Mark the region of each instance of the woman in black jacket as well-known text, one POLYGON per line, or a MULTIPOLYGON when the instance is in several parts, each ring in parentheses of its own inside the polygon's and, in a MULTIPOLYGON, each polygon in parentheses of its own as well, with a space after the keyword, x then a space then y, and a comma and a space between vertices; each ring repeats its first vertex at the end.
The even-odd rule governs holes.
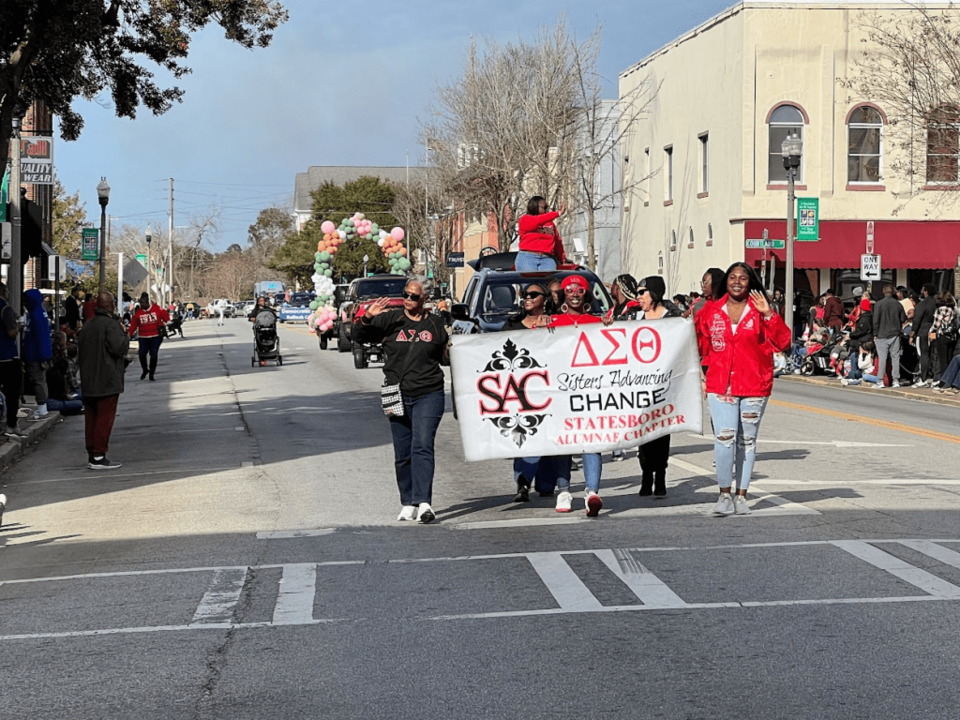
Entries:
POLYGON ((860 302, 860 311, 854 328, 851 332, 849 338, 849 349, 851 358, 855 358, 860 346, 865 342, 873 338, 873 320, 872 305, 869 297, 863 297, 860 302))

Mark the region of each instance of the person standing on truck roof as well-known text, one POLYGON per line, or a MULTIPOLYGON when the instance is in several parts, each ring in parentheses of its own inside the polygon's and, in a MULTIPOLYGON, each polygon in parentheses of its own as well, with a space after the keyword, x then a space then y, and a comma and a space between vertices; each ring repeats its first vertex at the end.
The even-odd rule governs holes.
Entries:
POLYGON ((566 262, 562 241, 554 221, 565 213, 566 207, 562 203, 558 211, 548 212, 548 203, 542 196, 534 196, 528 201, 527 214, 519 218, 519 250, 515 262, 515 269, 520 272, 555 271, 559 265, 566 262))

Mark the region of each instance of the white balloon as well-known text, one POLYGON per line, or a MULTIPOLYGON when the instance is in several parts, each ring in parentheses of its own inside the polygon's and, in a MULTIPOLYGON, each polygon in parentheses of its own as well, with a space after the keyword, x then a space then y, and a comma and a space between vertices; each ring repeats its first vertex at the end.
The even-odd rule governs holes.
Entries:
POLYGON ((341 239, 346 239, 347 235, 346 231, 342 229, 341 229, 337 231, 337 232, 341 239))
POLYGON ((378 241, 377 243, 379 247, 383 247, 384 243, 384 238, 381 237, 378 241))

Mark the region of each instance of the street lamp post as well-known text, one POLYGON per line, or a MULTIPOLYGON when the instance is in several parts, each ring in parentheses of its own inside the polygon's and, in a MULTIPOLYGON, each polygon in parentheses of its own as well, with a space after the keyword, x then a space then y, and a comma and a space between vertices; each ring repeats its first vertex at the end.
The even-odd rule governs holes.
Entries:
POLYGON ((787 207, 785 288, 785 321, 790 330, 792 343, 794 330, 794 244, 795 240, 794 223, 795 193, 795 179, 802 157, 802 141, 794 131, 782 142, 782 155, 788 182, 787 207))
POLYGON ((149 229, 146 233, 145 238, 147 246, 147 286, 146 290, 149 295, 150 293, 150 286, 152 281, 151 258, 151 249, 152 235, 149 229))
POLYGON ((363 257, 363 277, 367 277, 367 271, 369 259, 369 256, 365 254, 363 257))
POLYGON ((97 190, 98 200, 101 207, 101 216, 99 258, 99 291, 103 292, 104 286, 105 263, 106 241, 106 209, 109 201, 110 187, 105 178, 102 176, 101 181, 97 186, 97 190))

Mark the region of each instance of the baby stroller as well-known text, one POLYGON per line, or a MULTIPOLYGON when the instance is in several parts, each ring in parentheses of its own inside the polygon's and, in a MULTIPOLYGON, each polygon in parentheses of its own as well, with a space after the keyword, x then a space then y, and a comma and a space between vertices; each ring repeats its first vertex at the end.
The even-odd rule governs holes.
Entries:
POLYGON ((840 343, 840 338, 832 339, 819 349, 812 354, 805 357, 800 366, 800 373, 805 376, 820 375, 836 375, 836 370, 831 364, 832 354, 840 343))
POLYGON ((280 353, 280 344, 276 329, 277 319, 275 314, 270 310, 261 310, 256 316, 254 322, 254 354, 251 359, 251 366, 265 366, 268 360, 275 360, 278 366, 282 365, 282 357, 280 353))

